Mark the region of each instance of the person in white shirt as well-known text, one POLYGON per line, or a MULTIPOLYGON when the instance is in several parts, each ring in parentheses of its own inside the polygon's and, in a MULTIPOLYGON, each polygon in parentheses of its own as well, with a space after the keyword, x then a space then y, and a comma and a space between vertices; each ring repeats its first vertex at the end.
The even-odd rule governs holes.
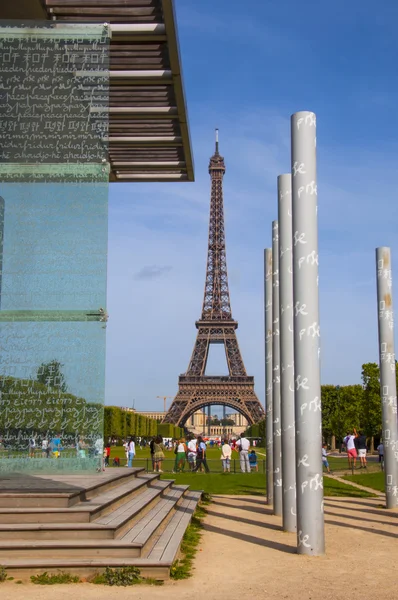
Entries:
POLYGON ((133 437, 132 437, 129 442, 128 445, 128 467, 132 467, 132 463, 135 455, 135 442, 133 437))
POLYGON ((230 472, 230 464, 232 453, 232 449, 230 445, 228 444, 228 440, 224 440, 223 443, 221 450, 222 450, 221 458, 223 466, 223 470, 225 474, 225 472, 230 472))
POLYGON ((189 466, 191 471, 193 471, 196 465, 197 442, 197 441, 194 437, 193 439, 189 440, 188 444, 187 445, 188 451, 188 455, 187 455, 189 466))
POLYGON ((242 473, 246 472, 250 473, 251 471, 249 459, 250 441, 241 434, 240 439, 236 443, 239 452, 240 460, 240 466, 242 473))
POLYGON ((353 433, 348 433, 346 437, 344 438, 344 442, 346 446, 348 458, 349 468, 351 468, 352 464, 352 460, 353 462, 353 468, 357 467, 356 466, 357 453, 355 445, 355 440, 357 436, 357 435, 355 428, 353 433))

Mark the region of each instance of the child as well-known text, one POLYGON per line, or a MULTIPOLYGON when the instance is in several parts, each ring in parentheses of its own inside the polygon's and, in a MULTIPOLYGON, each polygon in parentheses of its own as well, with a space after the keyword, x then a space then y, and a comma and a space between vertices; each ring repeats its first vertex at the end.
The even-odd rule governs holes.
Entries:
POLYGON ((255 451, 256 450, 252 449, 248 456, 249 460, 250 468, 252 470, 254 469, 257 473, 258 471, 257 456, 255 451))
POLYGON ((330 475, 330 469, 329 464, 327 458, 327 444, 323 444, 322 449, 322 459, 323 465, 327 470, 327 471, 330 475))

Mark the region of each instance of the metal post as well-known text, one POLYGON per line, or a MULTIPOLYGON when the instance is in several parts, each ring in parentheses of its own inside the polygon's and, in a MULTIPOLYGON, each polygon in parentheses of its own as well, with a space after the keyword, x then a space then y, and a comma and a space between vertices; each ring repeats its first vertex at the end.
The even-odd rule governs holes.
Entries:
POLYGON ((278 221, 273 221, 272 226, 272 260, 273 264, 272 275, 273 284, 272 301, 273 330, 272 345, 272 359, 273 381, 272 399, 273 413, 273 486, 274 491, 273 506, 273 513, 276 515, 282 515, 282 493, 281 432, 280 395, 280 347, 279 324, 279 246, 278 221))
POLYGON ((292 211, 291 174, 278 175, 278 211, 279 233, 279 284, 280 306, 280 371, 281 385, 280 389, 281 399, 282 458, 283 488, 282 514, 282 522, 283 530, 290 532, 296 532, 296 513, 295 420, 294 365, 293 310, 292 240, 292 211))
POLYGON ((376 248, 377 290, 380 376, 380 390, 382 405, 382 439, 384 447, 386 504, 387 509, 398 507, 398 435, 397 412, 396 374, 394 341, 394 324, 392 286, 391 253, 390 248, 386 247, 376 248))
POLYGON ((264 254, 264 269, 265 291, 264 297, 265 303, 265 351, 266 361, 265 370, 266 398, 266 478, 267 504, 273 505, 273 408, 272 403, 273 381, 272 347, 273 339, 272 294, 272 249, 265 249, 264 254))
POLYGON ((297 516, 297 553, 311 555, 321 555, 325 552, 324 533, 322 456, 322 434, 320 372, 318 273, 317 188, 316 165, 316 116, 313 112, 303 111, 291 115, 291 139, 293 246, 294 333, 296 454, 297 516))
POLYGON ((208 408, 208 436, 212 435, 211 434, 211 405, 209 405, 208 408))

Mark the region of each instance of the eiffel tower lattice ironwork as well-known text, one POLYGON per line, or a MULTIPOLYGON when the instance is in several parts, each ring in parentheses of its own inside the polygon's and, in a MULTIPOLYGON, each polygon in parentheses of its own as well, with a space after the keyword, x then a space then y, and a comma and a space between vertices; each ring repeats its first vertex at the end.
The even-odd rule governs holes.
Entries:
POLYGON ((247 375, 236 336, 237 322, 232 316, 228 283, 224 223, 223 190, 223 178, 225 171, 224 158, 219 154, 218 141, 218 130, 216 130, 216 143, 215 154, 210 158, 209 171, 211 178, 211 194, 207 266, 203 306, 201 319, 195 323, 198 330, 196 341, 187 372, 179 376, 179 387, 178 392, 162 422, 183 426, 192 414, 205 406, 214 405, 227 406, 239 412, 252 424, 264 418, 264 410, 254 391, 254 377, 247 375), (224 344, 229 374, 228 376, 206 376, 205 372, 210 344, 224 344))

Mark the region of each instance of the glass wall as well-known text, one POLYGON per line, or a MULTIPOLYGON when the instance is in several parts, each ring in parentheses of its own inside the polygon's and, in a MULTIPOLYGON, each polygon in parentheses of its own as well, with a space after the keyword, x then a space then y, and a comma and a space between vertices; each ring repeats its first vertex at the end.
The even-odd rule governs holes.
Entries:
POLYGON ((107 26, 31 22, 27 23, 3 22, 0 27, 0 373, 0 471, 17 472, 22 470, 45 473, 62 470, 68 472, 100 469, 103 449, 103 421, 105 354, 108 193, 109 171, 107 153, 109 91, 109 39, 107 26))

